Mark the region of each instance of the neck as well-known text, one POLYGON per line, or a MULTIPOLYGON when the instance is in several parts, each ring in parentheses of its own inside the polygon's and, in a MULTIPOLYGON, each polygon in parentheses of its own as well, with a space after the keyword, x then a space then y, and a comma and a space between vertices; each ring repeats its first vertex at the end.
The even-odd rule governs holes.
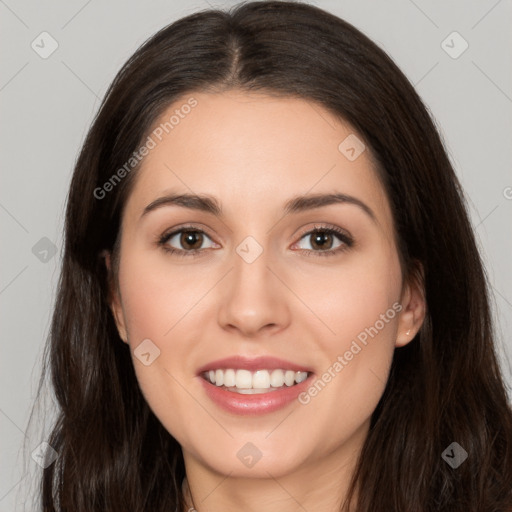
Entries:
POLYGON ((188 483, 187 477, 185 477, 182 483, 182 493, 184 497, 185 501, 185 512, 198 512, 195 508, 188 483))

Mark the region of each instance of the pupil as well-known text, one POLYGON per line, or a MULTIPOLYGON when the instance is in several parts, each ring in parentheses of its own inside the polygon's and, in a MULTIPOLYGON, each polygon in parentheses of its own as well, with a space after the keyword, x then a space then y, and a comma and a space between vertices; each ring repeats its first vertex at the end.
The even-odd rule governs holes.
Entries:
MULTIPOLYGON (((191 246, 197 245, 199 232, 187 231, 189 232, 185 232, 182 236, 182 241, 184 246, 188 245, 191 246)), ((201 244, 199 241, 199 246, 200 248, 201 244)), ((191 247, 194 249, 197 247, 191 247)))
POLYGON ((331 235, 327 234, 324 232, 319 232, 315 234, 314 239, 314 244, 312 245, 316 245, 320 247, 320 248, 324 248, 324 246, 326 243, 326 238, 328 242, 328 238, 329 239, 331 235))

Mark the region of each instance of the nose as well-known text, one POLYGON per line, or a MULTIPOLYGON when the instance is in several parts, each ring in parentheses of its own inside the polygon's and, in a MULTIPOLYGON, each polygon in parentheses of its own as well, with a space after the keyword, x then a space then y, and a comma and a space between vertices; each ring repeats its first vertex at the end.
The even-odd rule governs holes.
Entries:
MULTIPOLYGON (((263 333, 272 334, 280 331, 288 326, 290 322, 290 309, 287 301, 290 294, 283 282, 287 282, 284 276, 279 276, 279 269, 275 262, 270 261, 269 251, 265 250, 253 261, 246 257, 241 246, 239 253, 234 250, 231 262, 233 268, 225 278, 221 293, 220 306, 218 312, 218 321, 223 330, 236 331, 245 338, 253 338, 259 336, 263 333)), ((249 249, 254 251, 254 246, 249 249)))

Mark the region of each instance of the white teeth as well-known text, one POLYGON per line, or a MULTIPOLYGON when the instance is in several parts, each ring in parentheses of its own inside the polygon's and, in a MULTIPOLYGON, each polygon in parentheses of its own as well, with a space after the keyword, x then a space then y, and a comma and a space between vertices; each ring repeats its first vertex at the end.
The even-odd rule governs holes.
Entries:
MULTIPOLYGON (((250 371, 241 369, 236 371, 235 384, 238 389, 248 389, 252 388, 252 375, 250 371)), ((216 385, 220 385, 217 382, 216 385)), ((219 371, 221 370, 217 370, 217 372, 219 371)))
POLYGON ((228 387, 234 387, 236 384, 236 375, 234 370, 233 369, 229 369, 224 371, 224 385, 228 387))
POLYGON ((291 371, 286 371, 284 377, 284 381, 287 386, 292 386, 295 382, 295 372, 291 371))
POLYGON ((285 385, 289 387, 302 382, 308 377, 308 372, 277 369, 271 370, 267 370, 263 369, 253 372, 243 369, 219 369, 206 371, 203 375, 209 382, 219 387, 223 386, 232 391, 236 391, 243 394, 249 394, 262 393, 272 391, 285 385))
POLYGON ((307 378, 308 375, 307 372, 296 372, 295 380, 298 384, 299 383, 303 381, 307 378))
POLYGON ((284 371, 279 369, 275 369, 277 370, 273 370, 270 376, 270 384, 274 387, 282 387, 284 384, 284 371))
POLYGON ((246 389, 230 388, 226 388, 230 391, 234 391, 240 394, 257 394, 266 393, 270 391, 275 391, 279 388, 254 388, 246 389))
POLYGON ((252 379, 252 387, 255 388, 264 388, 266 389, 270 387, 270 376, 268 371, 266 370, 258 370, 253 374, 252 379))

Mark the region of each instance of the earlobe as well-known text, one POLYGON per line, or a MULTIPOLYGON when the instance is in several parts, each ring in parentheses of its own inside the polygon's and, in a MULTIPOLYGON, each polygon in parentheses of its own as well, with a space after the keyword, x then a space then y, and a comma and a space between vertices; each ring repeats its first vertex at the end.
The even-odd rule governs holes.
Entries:
POLYGON ((403 291, 401 300, 402 308, 398 324, 397 338, 395 346, 399 347, 404 346, 413 340, 422 325, 426 315, 426 303, 424 287, 424 275, 422 266, 418 263, 419 267, 406 284, 403 291))
POLYGON ((120 338, 126 343, 128 343, 128 339, 124 319, 124 315, 118 291, 115 285, 115 280, 113 279, 111 265, 111 253, 108 251, 104 251, 102 255, 103 255, 107 271, 108 278, 107 278, 109 290, 108 289, 109 302, 109 306, 112 312, 120 338))

